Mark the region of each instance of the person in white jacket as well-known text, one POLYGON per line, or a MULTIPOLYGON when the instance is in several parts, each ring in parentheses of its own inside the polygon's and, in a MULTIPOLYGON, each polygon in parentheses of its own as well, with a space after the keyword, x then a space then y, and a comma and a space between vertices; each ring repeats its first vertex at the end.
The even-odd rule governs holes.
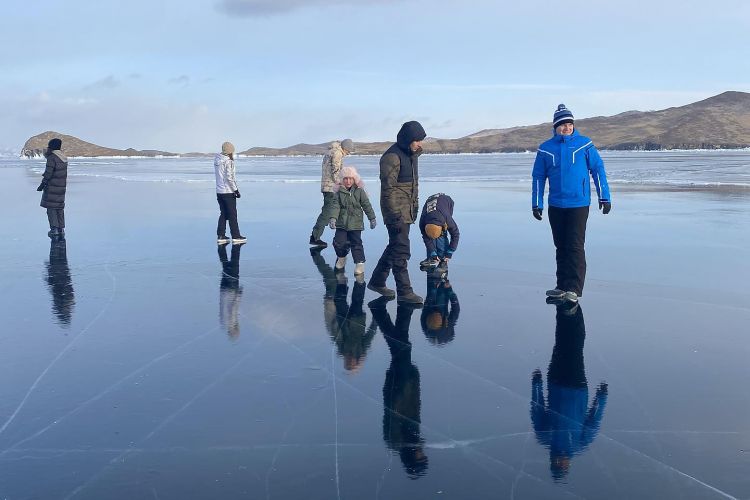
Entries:
POLYGON ((232 244, 244 244, 248 240, 241 235, 237 219, 236 199, 241 196, 236 183, 235 174, 234 156, 235 148, 231 142, 223 142, 221 153, 216 154, 214 160, 217 199, 220 210, 217 229, 217 243, 221 245, 229 243, 230 239, 226 235, 226 223, 229 223, 232 244))

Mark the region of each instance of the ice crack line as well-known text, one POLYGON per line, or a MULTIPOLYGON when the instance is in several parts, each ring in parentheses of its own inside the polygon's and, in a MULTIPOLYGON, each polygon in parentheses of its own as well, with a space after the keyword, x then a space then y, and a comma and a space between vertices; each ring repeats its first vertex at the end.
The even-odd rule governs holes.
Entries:
POLYGON ((49 364, 36 379, 30 387, 21 401, 14 411, 6 421, 0 428, 0 435, 7 429, 24 406, 41 381, 46 375, 61 358, 70 351, 79 339, 102 317, 114 300, 117 288, 117 282, 115 277, 111 272, 107 263, 104 267, 112 282, 112 292, 109 299, 102 309, 60 352, 49 364))

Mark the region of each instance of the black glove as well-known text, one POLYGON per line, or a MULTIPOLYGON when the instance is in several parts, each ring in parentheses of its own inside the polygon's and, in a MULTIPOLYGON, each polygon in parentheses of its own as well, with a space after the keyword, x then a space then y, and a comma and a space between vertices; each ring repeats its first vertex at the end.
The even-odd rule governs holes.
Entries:
POLYGON ((608 214, 611 210, 611 202, 607 201, 599 201, 599 209, 603 211, 601 212, 604 214, 608 214))
POLYGON ((36 190, 38 191, 42 191, 45 189, 46 189, 48 182, 47 180, 42 180, 42 181, 36 190))
POLYGON ((608 393, 608 385, 606 382, 602 382, 597 389, 597 394, 607 395, 608 393))
POLYGON ((532 211, 534 218, 540 221, 542 220, 543 209, 539 208, 533 208, 532 211))
POLYGON ((239 190, 235 190, 234 193, 236 198, 241 198, 241 194, 240 194, 239 190))
POLYGON ((370 219, 370 228, 374 230, 377 224, 377 223, 376 219, 372 219, 371 221, 370 219))

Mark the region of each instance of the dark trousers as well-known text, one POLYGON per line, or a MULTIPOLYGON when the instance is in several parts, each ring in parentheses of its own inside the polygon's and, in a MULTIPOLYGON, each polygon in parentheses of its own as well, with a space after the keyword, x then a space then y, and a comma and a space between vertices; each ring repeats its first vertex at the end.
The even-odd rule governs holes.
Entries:
POLYGON ((226 228, 226 224, 228 221, 232 238, 238 237, 241 235, 237 219, 236 197, 234 193, 217 193, 217 199, 220 210, 220 215, 218 219, 217 234, 219 236, 225 235, 226 228))
POLYGON ((586 263, 584 246, 586 227, 589 211, 589 207, 567 208, 560 208, 549 206, 549 220, 556 249, 557 273, 557 288, 566 291, 571 291, 581 296, 583 291, 586 272, 586 263))
POLYGON ((46 209, 50 228, 57 228, 64 229, 65 227, 64 209, 55 209, 49 208, 46 209))
POLYGON ((315 240, 320 239, 328 223, 330 218, 336 216, 331 214, 331 209, 334 199, 334 193, 330 192, 323 192, 323 206, 321 207, 321 211, 317 219, 314 227, 312 231, 312 235, 315 240))
POLYGON ((333 242, 333 246, 337 257, 345 257, 351 248, 352 257, 355 263, 361 263, 365 262, 365 257, 361 235, 361 231, 349 231, 342 229, 336 229, 336 231, 333 242))
POLYGON ((371 277, 371 283, 375 286, 384 286, 390 272, 393 271, 393 275, 396 282, 397 293, 400 295, 413 292, 408 272, 408 260, 410 257, 410 249, 409 232, 411 225, 406 223, 387 225, 389 240, 388 244, 377 264, 371 277))

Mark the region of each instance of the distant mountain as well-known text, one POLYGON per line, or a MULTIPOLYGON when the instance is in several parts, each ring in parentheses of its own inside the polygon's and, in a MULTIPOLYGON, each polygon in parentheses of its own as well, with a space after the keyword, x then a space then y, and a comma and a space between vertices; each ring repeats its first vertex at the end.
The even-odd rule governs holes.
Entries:
MULTIPOLYGON (((588 118, 576 120, 576 127, 584 134, 590 137, 600 149, 619 150, 719 149, 750 148, 750 93, 729 91, 702 101, 683 106, 648 112, 629 111, 612 116, 588 118)), ((428 139, 423 146, 427 153, 482 153, 535 151, 538 145, 552 135, 551 123, 503 129, 488 129, 457 139, 428 139)), ((263 148, 263 154, 312 154, 313 147, 319 152, 321 145, 299 144, 291 148, 277 149, 263 148)), ((390 143, 354 143, 358 153, 367 154, 381 154, 390 143)), ((262 148, 253 148, 242 154, 250 154, 262 148)))
MULTIPOLYGON (((576 128, 591 138, 600 149, 621 150, 720 149, 750 148, 750 93, 728 91, 713 97, 688 105, 657 111, 630 111, 607 117, 595 117, 576 120, 576 128)), ((535 151, 538 145, 552 135, 551 123, 502 129, 488 129, 457 139, 428 138, 423 145, 426 153, 482 153, 535 151)), ((174 154, 160 151, 119 150, 97 146, 72 137, 52 132, 47 132, 29 139, 23 149, 22 156, 40 155, 51 137, 57 136, 63 139, 63 151, 70 156, 170 156, 174 154)), ((284 148, 253 147, 239 153, 243 155, 323 155, 328 147, 328 143, 320 144, 298 144, 284 148)), ((392 142, 355 143, 357 154, 382 154, 392 142)), ((204 153, 188 153, 180 156, 204 156, 204 153)))
POLYGON ((163 156, 178 156, 174 153, 155 150, 137 150, 130 148, 123 150, 99 146, 82 140, 75 137, 52 131, 48 131, 28 139, 24 145, 21 152, 21 156, 29 158, 42 156, 45 148, 50 140, 57 137, 61 139, 63 143, 62 151, 69 156, 91 157, 108 156, 146 156, 150 157, 163 156))

